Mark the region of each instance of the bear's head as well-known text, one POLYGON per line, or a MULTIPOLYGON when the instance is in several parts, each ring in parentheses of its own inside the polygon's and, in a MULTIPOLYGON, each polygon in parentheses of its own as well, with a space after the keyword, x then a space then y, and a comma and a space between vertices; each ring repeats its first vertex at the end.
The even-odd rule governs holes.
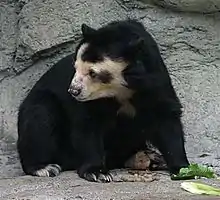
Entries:
POLYGON ((132 97, 134 91, 130 88, 128 83, 125 81, 124 72, 130 65, 130 60, 133 59, 140 43, 138 36, 134 34, 130 30, 126 30, 126 27, 117 27, 117 24, 113 23, 109 25, 96 30, 84 24, 81 27, 83 38, 76 51, 74 67, 76 71, 72 80, 68 91, 77 101, 88 101, 103 98, 113 97, 120 101, 124 101, 132 97))

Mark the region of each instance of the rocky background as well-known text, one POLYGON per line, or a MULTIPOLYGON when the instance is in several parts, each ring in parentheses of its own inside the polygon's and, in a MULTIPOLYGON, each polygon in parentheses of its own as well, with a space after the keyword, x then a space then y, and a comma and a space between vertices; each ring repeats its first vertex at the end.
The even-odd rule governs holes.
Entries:
POLYGON ((168 67, 175 87, 184 107, 183 122, 186 134, 186 148, 190 161, 212 165, 220 172, 220 71, 220 0, 113 0, 109 1, 103 0, 0 0, 0 7, 0 167, 0 177, 7 178, 21 175, 20 165, 17 160, 15 145, 17 136, 16 123, 16 118, 18 105, 41 75, 45 72, 57 61, 74 50, 76 44, 80 37, 80 27, 83 22, 94 27, 99 27, 112 20, 131 18, 135 18, 143 22, 147 30, 151 33, 158 43, 163 57, 168 67))

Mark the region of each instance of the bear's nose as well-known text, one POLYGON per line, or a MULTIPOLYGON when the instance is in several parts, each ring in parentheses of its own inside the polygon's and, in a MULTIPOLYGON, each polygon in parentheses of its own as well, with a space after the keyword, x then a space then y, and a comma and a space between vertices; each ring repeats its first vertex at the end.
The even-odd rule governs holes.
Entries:
POLYGON ((79 96, 80 92, 81 94, 81 89, 80 88, 70 87, 68 90, 69 94, 70 93, 75 97, 79 96))

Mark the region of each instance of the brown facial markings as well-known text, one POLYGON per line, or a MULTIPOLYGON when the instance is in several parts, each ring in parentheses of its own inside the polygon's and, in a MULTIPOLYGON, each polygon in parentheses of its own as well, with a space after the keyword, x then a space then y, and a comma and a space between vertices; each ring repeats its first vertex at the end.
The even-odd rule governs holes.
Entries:
POLYGON ((98 80, 102 81, 101 82, 106 84, 111 82, 112 79, 113 81, 113 77, 109 71, 105 70, 104 70, 99 73, 97 75, 98 80))

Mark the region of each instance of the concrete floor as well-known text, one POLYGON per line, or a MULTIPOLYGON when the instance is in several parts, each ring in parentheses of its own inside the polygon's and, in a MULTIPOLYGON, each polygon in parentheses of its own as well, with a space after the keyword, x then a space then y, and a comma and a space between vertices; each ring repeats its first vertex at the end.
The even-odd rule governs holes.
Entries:
MULTIPOLYGON (((56 177, 52 178, 42 178, 26 176, 22 176, 15 178, 4 179, 0 180, 0 200, 10 200, 14 199, 19 200, 65 200, 69 199, 80 200, 149 200, 155 200, 159 199, 170 200, 208 200, 220 199, 219 197, 211 197, 204 195, 194 195, 189 193, 185 191, 180 188, 181 181, 171 181, 167 175, 159 175, 160 179, 152 182, 148 182, 144 183, 140 182, 116 182, 104 184, 102 183, 93 183, 85 181, 81 179, 77 176, 75 172, 65 172, 56 177)), ((220 182, 216 181, 209 181, 212 185, 216 185, 220 186, 220 182)))

